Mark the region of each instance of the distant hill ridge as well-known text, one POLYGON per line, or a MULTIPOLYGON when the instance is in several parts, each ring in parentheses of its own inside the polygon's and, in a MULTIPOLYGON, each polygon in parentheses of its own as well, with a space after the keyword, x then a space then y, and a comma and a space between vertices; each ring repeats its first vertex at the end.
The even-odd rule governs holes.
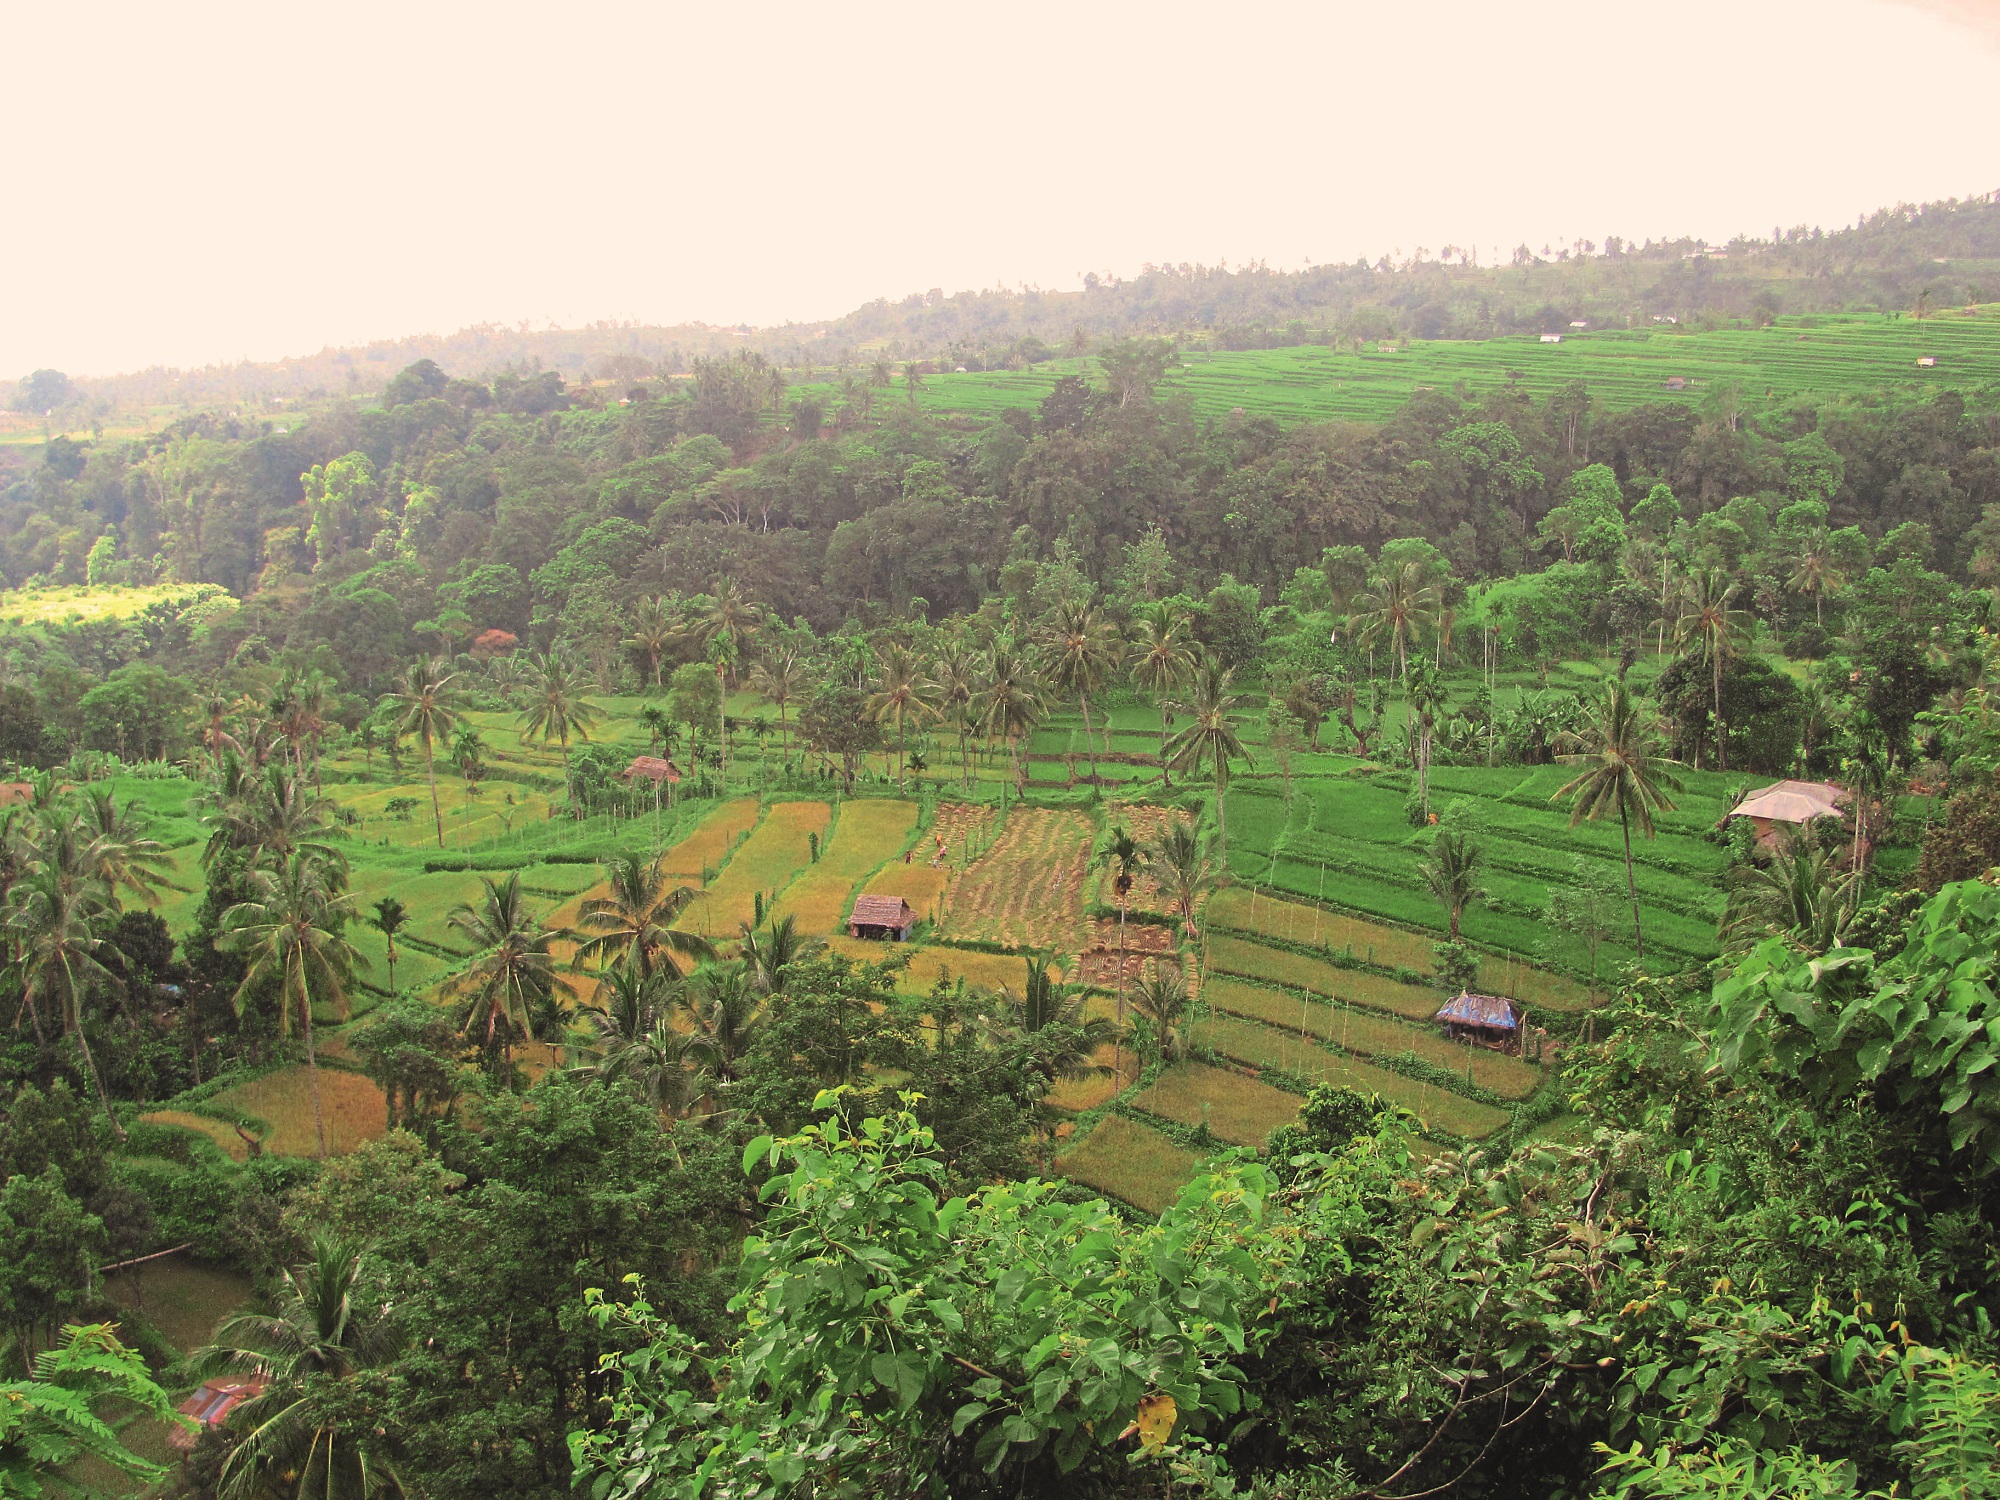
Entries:
POLYGON ((1765 322, 1781 313, 1904 310, 2000 300, 2000 191, 1965 199, 1882 209, 1831 233, 1799 226, 1718 246, 1687 238, 1634 245, 1616 239, 1516 248, 1506 266, 1482 266, 1455 246, 1417 250, 1407 257, 1278 271, 1265 266, 1148 265, 1130 279, 1087 278, 1081 290, 933 291, 872 302, 833 320, 765 328, 599 322, 574 330, 485 324, 446 335, 417 335, 275 361, 179 370, 162 368, 78 382, 87 392, 130 406, 375 392, 408 363, 429 357, 453 375, 475 376, 509 368, 554 369, 573 379, 685 372, 698 357, 749 348, 787 367, 822 371, 882 359, 921 359, 974 369, 1014 368, 1112 336, 1172 335, 1219 350, 1401 337, 1473 339, 1563 329, 1576 320, 1596 326, 1640 326, 1668 317, 1684 323, 1765 322))

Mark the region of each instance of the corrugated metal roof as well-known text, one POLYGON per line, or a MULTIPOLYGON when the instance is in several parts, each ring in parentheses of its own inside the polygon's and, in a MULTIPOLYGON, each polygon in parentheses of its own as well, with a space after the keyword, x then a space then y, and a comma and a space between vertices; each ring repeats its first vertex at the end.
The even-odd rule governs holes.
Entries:
POLYGON ((1519 1012, 1513 1001, 1506 998, 1462 992, 1459 996, 1445 1004, 1436 1014, 1436 1021, 1508 1030, 1516 1029, 1519 1024, 1519 1012))

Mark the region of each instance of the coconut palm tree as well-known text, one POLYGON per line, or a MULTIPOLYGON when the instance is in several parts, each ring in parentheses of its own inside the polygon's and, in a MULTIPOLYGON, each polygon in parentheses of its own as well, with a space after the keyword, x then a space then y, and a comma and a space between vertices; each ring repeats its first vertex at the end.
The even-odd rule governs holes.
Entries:
POLYGON ((671 885, 659 861, 628 853, 611 856, 603 862, 610 894, 583 902, 578 919, 579 935, 576 966, 594 962, 603 967, 615 961, 633 965, 642 977, 663 966, 677 974, 682 972, 673 955, 697 962, 715 957, 713 946, 700 936, 673 928, 673 921, 697 894, 686 885, 671 885))
POLYGON ((671 612, 663 599, 654 596, 641 599, 634 607, 632 632, 621 644, 645 659, 648 673, 658 690, 663 684, 662 663, 678 632, 671 612))
POLYGON ((1136 874, 1146 864, 1146 849, 1133 839, 1122 823, 1113 826, 1105 844, 1096 857, 1096 863, 1114 869, 1113 886, 1119 908, 1119 957, 1117 990, 1118 1022, 1122 1026, 1125 1020, 1125 979, 1126 923, 1130 898, 1136 874))
POLYGON ((1105 1018, 1088 1015, 1086 997, 1080 993, 1064 995, 1047 959, 1029 958, 1021 997, 1002 990, 1015 1012, 1015 1024, 1028 1049, 1034 1069, 1052 1082, 1066 1078, 1081 1078, 1110 1071, 1094 1059, 1101 1046, 1119 1044, 1123 1030, 1105 1018))
POLYGON ((873 692, 866 701, 866 711, 877 724, 888 722, 895 724, 899 753, 899 790, 905 790, 909 757, 905 731, 908 720, 915 717, 919 722, 937 716, 933 696, 936 687, 923 673, 922 664, 915 654, 903 646, 891 644, 883 649, 873 692))
POLYGON ((979 661, 976 653, 960 641, 945 642, 933 659, 930 674, 936 692, 935 703, 941 718, 949 721, 956 733, 959 748, 962 785, 969 790, 971 783, 969 749, 968 743, 974 707, 979 693, 979 661))
POLYGON ((1857 871, 1842 868, 1843 854, 1821 847, 1799 830, 1791 828, 1768 865, 1744 864, 1731 874, 1732 889, 1725 931, 1734 935, 1767 931, 1799 936, 1815 953, 1824 953, 1842 945, 1851 920, 1859 905, 1860 877, 1857 871))
POLYGON ((330 801, 314 791, 280 759, 266 764, 260 773, 251 774, 233 755, 225 756, 214 785, 197 800, 212 833, 201 858, 207 866, 225 849, 244 851, 253 863, 281 862, 296 854, 305 854, 331 870, 344 873, 347 859, 330 840, 335 828, 330 801))
POLYGON ((1157 1036, 1162 1060, 1171 1062, 1178 1059, 1184 1049, 1182 1029, 1193 1007, 1184 972, 1178 961, 1170 958, 1155 960, 1148 973, 1143 976, 1133 998, 1134 1007, 1152 1022, 1157 1036))
POLYGON ((539 738, 545 746, 553 741, 561 747, 566 792, 575 795, 570 776, 569 746, 573 738, 588 741, 590 729, 599 715, 584 697, 586 682, 580 669, 565 656, 552 654, 531 665, 528 672, 529 704, 522 717, 521 732, 524 738, 539 738))
POLYGON ((685 1115, 710 1088, 710 1077, 700 1062, 705 1055, 702 1039, 676 1029, 665 1016, 656 1016, 637 1037, 617 1042, 594 1068, 596 1076, 607 1083, 625 1080, 634 1083, 657 1110, 674 1117, 685 1115))
POLYGON ((1486 898, 1488 892, 1477 883, 1479 868, 1483 861, 1483 849, 1470 832, 1441 826, 1436 831, 1430 856, 1419 861, 1418 869, 1430 893, 1443 904, 1447 912, 1450 942, 1458 943, 1462 914, 1469 905, 1486 898))
POLYGON ((396 990, 394 977, 397 954, 394 937, 408 922, 408 911, 404 904, 395 896, 387 896, 377 901, 368 923, 384 936, 390 989, 392 993, 396 990))
POLYGON ((1127 667, 1136 686, 1153 694, 1160 713, 1159 757, 1162 771, 1162 786, 1171 789, 1171 773, 1167 763, 1167 746, 1173 695, 1188 681, 1196 666, 1196 652, 1189 638, 1185 612, 1161 601, 1142 608, 1137 618, 1127 667))
POLYGON ((394 1500, 404 1489, 372 1423, 356 1420, 352 1382, 397 1353, 402 1346, 386 1309, 361 1293, 363 1258, 356 1246, 322 1235, 313 1242, 311 1262, 284 1270, 271 1312, 237 1312, 218 1326, 212 1343, 194 1355, 201 1373, 234 1373, 261 1378, 265 1388, 232 1411, 229 1425, 242 1435, 223 1463, 216 1489, 222 1500, 251 1500, 268 1492, 322 1500, 394 1500))
POLYGON ((482 875, 483 893, 476 903, 459 904, 448 916, 447 925, 464 936, 480 955, 452 982, 452 991, 466 1002, 459 1022, 461 1032, 472 1037, 476 1027, 483 1032, 482 1045, 490 1051, 496 1038, 501 1042, 506 1075, 511 1076, 511 1045, 515 1034, 534 1040, 538 1014, 554 1003, 558 986, 552 945, 570 934, 544 926, 529 908, 516 871, 499 883, 482 875))
POLYGON ((75 1038, 105 1113, 120 1141, 126 1135, 110 1109, 107 1093, 84 1028, 84 1007, 92 993, 122 993, 123 983, 105 962, 123 959, 108 935, 118 916, 117 909, 103 881, 84 872, 76 847, 62 863, 51 857, 53 842, 78 843, 73 829, 66 833, 50 830, 38 856, 29 863, 8 894, 4 927, 16 951, 16 966, 23 988, 22 1005, 41 1039, 44 1011, 59 1019, 63 1034, 75 1038))
POLYGON ((1636 955, 1643 961, 1643 937, 1631 848, 1632 825, 1636 822, 1645 837, 1654 837, 1653 812, 1675 809, 1665 791, 1679 789, 1680 783, 1667 768, 1678 763, 1657 755, 1641 712, 1621 681, 1612 682, 1595 718, 1580 730, 1566 733, 1564 739, 1577 748, 1557 756, 1559 762, 1578 768, 1579 774, 1554 793, 1551 800, 1571 799, 1571 828, 1616 814, 1620 820, 1629 897, 1634 918, 1636 955))
POLYGON ((1190 824, 1177 819, 1171 822, 1157 840, 1147 846, 1145 855, 1150 876, 1166 900, 1170 912, 1181 917, 1185 936, 1192 939, 1198 935, 1193 916, 1202 898, 1217 884, 1218 872, 1207 843, 1199 838, 1190 824))
POLYGON ((804 653, 798 646, 782 642, 767 649, 753 667, 750 680, 752 687, 778 709, 783 755, 789 765, 789 731, 787 712, 789 702, 801 692, 806 678, 804 653))
POLYGON ((1721 681, 1725 663, 1748 649, 1755 621, 1749 612, 1732 607, 1739 591, 1722 571, 1711 569, 1694 575, 1689 582, 1682 613, 1676 625, 1676 640, 1695 643, 1711 670, 1718 767, 1727 770, 1727 741, 1721 706, 1721 681))
POLYGON ((1189 722, 1175 733, 1167 747, 1167 762, 1178 770, 1209 764, 1216 783, 1217 840, 1218 858, 1226 861, 1226 799, 1231 759, 1251 760, 1231 721, 1231 716, 1246 707, 1246 700, 1232 694, 1233 672, 1207 657, 1199 665, 1180 707, 1189 717, 1189 722))
POLYGON ((1816 527, 1801 540, 1785 585, 1788 591, 1810 593, 1814 599, 1816 625, 1824 626, 1823 605, 1828 592, 1844 585, 1845 576, 1829 543, 1830 533, 1824 526, 1816 527))
POLYGON ((1123 643, 1118 631, 1096 603, 1060 602, 1039 633, 1040 663, 1043 678, 1056 693, 1078 700, 1094 785, 1097 775, 1090 706, 1091 694, 1100 692, 1120 663, 1123 643))
POLYGON ((979 700, 979 723, 985 736, 1006 740, 1015 764, 1017 788, 1025 793, 1027 775, 1022 743, 1046 714, 1046 700, 1041 686, 1016 650, 1005 643, 996 645, 987 660, 985 678, 979 700))
POLYGON ((761 616, 742 593, 733 579, 717 580, 712 597, 696 616, 695 629, 699 638, 710 651, 727 683, 733 681, 734 664, 742 659, 747 646, 760 628, 761 616))
POLYGON ((825 947, 824 943, 799 932, 793 916, 788 915, 771 923, 761 934, 748 924, 743 924, 740 950, 748 980, 758 994, 767 996, 783 992, 789 966, 815 955, 825 947))
POLYGON ((399 687, 388 696, 400 711, 395 733, 416 736, 421 744, 434 814, 437 846, 443 848, 442 814, 437 789, 434 762, 434 744, 446 739, 459 721, 451 699, 451 686, 457 675, 448 670, 443 660, 419 660, 406 668, 399 687))
POLYGON ((221 946, 250 955, 250 965, 233 999, 238 1014, 260 986, 274 983, 279 997, 281 1033, 290 1036, 295 1018, 303 1033, 319 1156, 326 1157, 327 1144, 316 1064, 312 1014, 315 1004, 325 1004, 338 1014, 345 1012, 347 983, 357 963, 365 966, 367 960, 339 932, 352 913, 352 898, 338 889, 339 877, 309 852, 295 851, 280 862, 251 870, 252 896, 223 913, 221 946))
POLYGON ((1435 587, 1425 582, 1424 569, 1418 561, 1412 560, 1390 568, 1376 578, 1373 589, 1355 597, 1349 623, 1359 642, 1371 649, 1386 634, 1395 659, 1399 678, 1407 672, 1409 648, 1421 633, 1435 623, 1438 594, 1435 587))
POLYGON ((1404 684, 1409 713, 1409 726, 1414 732, 1414 758, 1418 773, 1418 793, 1424 813, 1429 814, 1429 774, 1436 724, 1445 704, 1444 683, 1436 667, 1419 658, 1405 673, 1404 684))
POLYGON ((685 987, 684 1002, 694 1026, 694 1052, 721 1082, 733 1081, 738 1075, 738 1061, 749 1049, 754 1022, 763 1005, 763 993, 746 966, 713 966, 699 971, 685 987))
POLYGON ((120 807, 108 786, 83 787, 77 806, 88 841, 84 857, 114 897, 123 890, 148 905, 158 905, 157 885, 171 885, 162 871, 172 868, 172 855, 165 845, 147 835, 140 826, 138 805, 129 799, 120 807))

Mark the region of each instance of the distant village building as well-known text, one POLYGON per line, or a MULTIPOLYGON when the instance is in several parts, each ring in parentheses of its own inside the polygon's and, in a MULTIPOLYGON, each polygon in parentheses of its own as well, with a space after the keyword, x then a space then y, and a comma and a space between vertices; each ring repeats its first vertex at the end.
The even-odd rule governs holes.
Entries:
POLYGON ((34 785, 26 781, 0 782, 0 807, 6 807, 31 804, 34 798, 34 785))
POLYGON ((1801 826, 1821 818, 1838 818, 1842 816, 1839 804, 1848 798, 1847 790, 1834 783, 1785 780, 1750 795, 1726 816, 1730 819, 1745 818, 1750 820, 1760 842, 1773 840, 1778 825, 1801 826))
POLYGON ((1589 326, 1587 320, 1572 320, 1568 326, 1573 329, 1585 329, 1589 326))
POLYGON ((635 758, 621 775, 622 779, 632 782, 644 779, 655 786, 656 790, 663 785, 677 785, 681 779, 681 773, 671 760, 648 755, 642 755, 635 758))
POLYGON ((1558 344, 1562 342, 1563 336, 1560 334, 1543 333, 1540 337, 1539 341, 1543 344, 1558 344))
POLYGON ((1923 356, 1918 358, 1917 363, 1918 367, 1929 368, 1937 366, 1937 359, 1933 356, 1923 356))
POLYGON ((907 941, 917 919, 915 912, 903 898, 898 896, 863 895, 856 898, 848 923, 849 933, 853 938, 900 942, 907 941))
POLYGON ((238 1405, 263 1394, 264 1382, 257 1377, 218 1376, 210 1379, 176 1408, 180 1414, 195 1419, 201 1426, 191 1430, 175 1425, 166 1436, 167 1445, 179 1453, 191 1452, 203 1428, 220 1428, 238 1405))
POLYGON ((1664 384, 1666 391, 1684 391, 1688 383, 1685 377, 1668 377, 1664 384))
POLYGON ((1518 1041, 1522 1019, 1521 1010, 1510 998, 1474 994, 1468 991, 1461 993, 1437 1011, 1435 1018, 1449 1037, 1487 1046, 1510 1048, 1518 1041))

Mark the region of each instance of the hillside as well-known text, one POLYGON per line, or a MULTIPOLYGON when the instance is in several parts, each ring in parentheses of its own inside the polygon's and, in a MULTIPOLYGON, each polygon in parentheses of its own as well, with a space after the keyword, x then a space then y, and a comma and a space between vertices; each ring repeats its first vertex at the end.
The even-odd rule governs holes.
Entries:
POLYGON ((1217 350, 1395 338, 1473 340, 1557 330, 1580 318, 1600 327, 1649 327, 1656 316, 1691 324, 1761 323, 1783 314, 1903 311, 1984 301, 2000 294, 2000 193, 1966 199, 1882 209, 1834 232, 1800 225, 1714 247, 1689 238, 1634 245, 1617 239, 1515 248, 1507 266, 1483 266, 1455 246, 1364 262, 1281 271, 1265 266, 1147 266, 1130 279, 1088 279, 1081 290, 935 290, 872 302, 833 319, 768 328, 600 323, 577 329, 490 325, 322 351, 274 362, 134 372, 79 382, 86 401, 118 412, 377 392, 406 364, 429 357, 458 377, 509 369, 558 369, 568 380, 685 373, 700 357, 746 349, 800 375, 881 358, 933 360, 947 368, 1009 368, 1034 363, 1078 344, 1131 334, 1172 335, 1217 350))

